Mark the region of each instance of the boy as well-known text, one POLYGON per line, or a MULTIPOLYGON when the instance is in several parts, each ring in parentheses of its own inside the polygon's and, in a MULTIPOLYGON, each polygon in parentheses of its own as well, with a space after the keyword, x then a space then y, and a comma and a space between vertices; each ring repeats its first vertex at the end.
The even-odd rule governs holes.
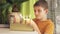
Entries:
POLYGON ((27 20, 28 24, 29 22, 32 27, 33 25, 33 27, 38 33, 39 34, 53 34, 54 30, 54 26, 53 22, 49 19, 47 19, 48 7, 48 3, 44 0, 39 0, 41 1, 37 1, 34 5, 34 10, 35 16, 36 18, 32 20, 34 21, 31 21, 27 20))

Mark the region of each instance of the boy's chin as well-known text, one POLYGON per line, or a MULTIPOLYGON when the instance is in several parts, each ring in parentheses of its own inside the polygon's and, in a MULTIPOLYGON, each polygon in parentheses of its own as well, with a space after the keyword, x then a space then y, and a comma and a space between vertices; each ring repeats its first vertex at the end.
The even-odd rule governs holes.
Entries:
POLYGON ((38 19, 42 19, 40 18, 35 18, 38 19))

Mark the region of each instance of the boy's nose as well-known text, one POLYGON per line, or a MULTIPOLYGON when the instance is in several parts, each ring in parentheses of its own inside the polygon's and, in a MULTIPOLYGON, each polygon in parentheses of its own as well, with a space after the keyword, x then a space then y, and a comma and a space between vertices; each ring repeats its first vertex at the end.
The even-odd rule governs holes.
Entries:
POLYGON ((35 14, 38 15, 38 11, 36 11, 35 14))

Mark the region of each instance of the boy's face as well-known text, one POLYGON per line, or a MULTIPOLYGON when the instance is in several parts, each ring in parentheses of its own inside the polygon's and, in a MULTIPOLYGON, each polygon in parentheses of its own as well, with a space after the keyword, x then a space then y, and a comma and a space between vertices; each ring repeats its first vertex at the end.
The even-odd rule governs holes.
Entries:
POLYGON ((43 16, 46 16, 48 11, 47 10, 47 9, 42 8, 44 7, 38 6, 34 6, 34 12, 35 16, 37 19, 41 19, 45 17, 43 16))

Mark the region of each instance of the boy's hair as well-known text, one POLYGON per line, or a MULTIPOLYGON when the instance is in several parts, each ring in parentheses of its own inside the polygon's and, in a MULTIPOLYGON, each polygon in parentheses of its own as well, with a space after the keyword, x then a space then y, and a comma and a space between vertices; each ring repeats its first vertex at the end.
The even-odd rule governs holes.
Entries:
POLYGON ((43 0, 41 0, 37 1, 34 5, 34 8, 36 6, 40 6, 44 8, 44 9, 48 9, 48 5, 47 1, 43 0))

